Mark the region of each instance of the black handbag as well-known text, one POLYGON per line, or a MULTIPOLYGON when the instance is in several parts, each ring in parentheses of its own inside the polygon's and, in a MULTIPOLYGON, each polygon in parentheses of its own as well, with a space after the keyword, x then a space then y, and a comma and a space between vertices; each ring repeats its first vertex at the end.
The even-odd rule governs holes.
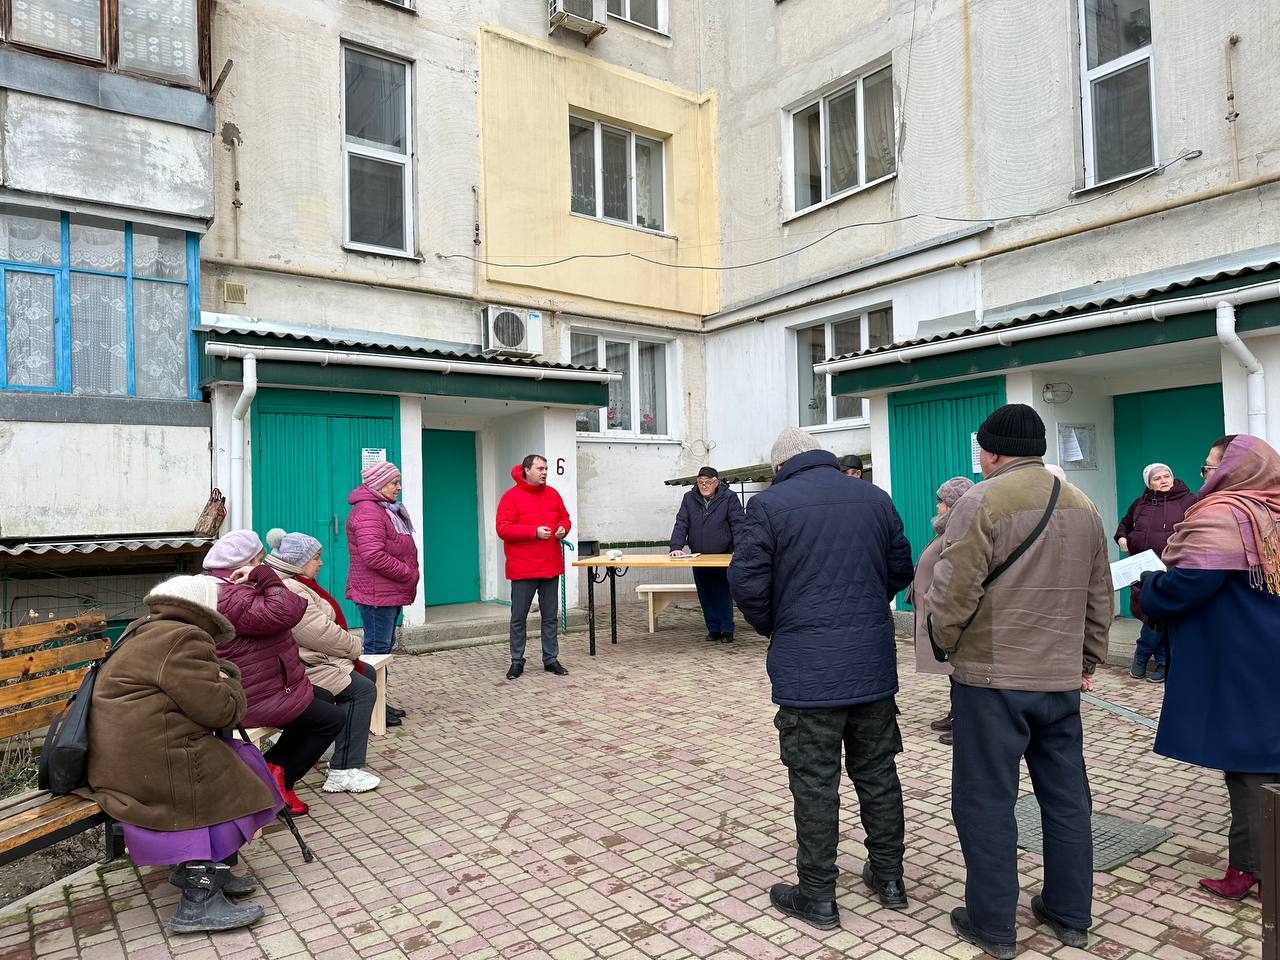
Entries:
POLYGON ((89 745, 89 716, 93 693, 99 669, 135 630, 137 626, 124 633, 105 655, 90 666, 76 691, 69 699, 65 708, 53 718, 47 731, 39 762, 37 783, 39 788, 56 795, 69 794, 88 785, 87 772, 89 745))
MULTIPOLYGON (((1048 525, 1057 503, 1061 488, 1061 481, 1055 477, 1050 498, 1045 511, 1037 525, 1025 540, 1000 564, 983 580, 982 587, 984 591, 1010 568, 1038 539, 1048 525)), ((925 621, 934 658, 939 662, 947 662, 948 654, 933 641, 932 618, 930 614, 925 621)), ((976 610, 962 628, 961 633, 973 622, 977 614, 976 610)))

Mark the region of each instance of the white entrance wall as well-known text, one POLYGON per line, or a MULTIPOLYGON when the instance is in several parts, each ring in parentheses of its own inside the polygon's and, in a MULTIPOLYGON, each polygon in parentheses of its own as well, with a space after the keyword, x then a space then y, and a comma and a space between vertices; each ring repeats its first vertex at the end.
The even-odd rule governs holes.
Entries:
MULTIPOLYGON (((424 550, 432 546, 425 521, 424 488, 428 478, 424 475, 422 457, 422 405, 418 397, 402 395, 399 399, 400 435, 400 467, 402 478, 402 498, 414 523, 415 529, 414 538, 421 558, 424 550)), ((421 626, 425 624, 425 563, 419 562, 420 575, 414 602, 403 609, 403 621, 405 626, 421 626)))

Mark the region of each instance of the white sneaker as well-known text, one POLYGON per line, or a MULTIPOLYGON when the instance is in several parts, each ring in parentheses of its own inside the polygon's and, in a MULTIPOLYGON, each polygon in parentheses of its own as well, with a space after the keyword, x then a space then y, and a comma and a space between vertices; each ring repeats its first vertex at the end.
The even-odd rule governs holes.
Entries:
POLYGON ((323 787, 323 792, 334 793, 344 792, 353 793, 366 792, 375 789, 380 783, 380 778, 359 768, 350 769, 330 769, 323 787))

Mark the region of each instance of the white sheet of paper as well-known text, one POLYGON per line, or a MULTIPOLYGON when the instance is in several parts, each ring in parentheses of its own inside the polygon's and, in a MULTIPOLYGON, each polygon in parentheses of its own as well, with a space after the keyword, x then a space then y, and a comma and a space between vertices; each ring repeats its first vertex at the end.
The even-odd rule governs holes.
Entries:
POLYGON ((1061 454, 1065 462, 1077 462, 1085 459, 1077 433, 1074 428, 1069 428, 1066 433, 1065 440, 1061 454))
POLYGON ((689 559, 698 557, 702 554, 698 553, 685 553, 671 559, 689 559))
POLYGON ((1111 573, 1115 590, 1121 590, 1137 582, 1142 574, 1147 571, 1165 571, 1167 568, 1153 551, 1147 550, 1135 555, 1111 563, 1111 573))

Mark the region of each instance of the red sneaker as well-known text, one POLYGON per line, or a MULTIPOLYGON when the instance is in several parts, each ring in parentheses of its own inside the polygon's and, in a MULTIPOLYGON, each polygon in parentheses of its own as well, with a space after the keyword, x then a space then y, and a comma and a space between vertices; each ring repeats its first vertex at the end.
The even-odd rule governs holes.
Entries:
POLYGON ((1226 899, 1236 901, 1244 899, 1255 884, 1259 884, 1259 878, 1229 865, 1226 875, 1221 879, 1203 879, 1198 882, 1200 886, 1217 896, 1226 899))
POLYGON ((276 786, 285 803, 286 808, 291 815, 298 816, 308 814, 309 806, 297 796, 293 790, 286 787, 283 769, 277 765, 268 762, 268 768, 271 773, 276 786))

